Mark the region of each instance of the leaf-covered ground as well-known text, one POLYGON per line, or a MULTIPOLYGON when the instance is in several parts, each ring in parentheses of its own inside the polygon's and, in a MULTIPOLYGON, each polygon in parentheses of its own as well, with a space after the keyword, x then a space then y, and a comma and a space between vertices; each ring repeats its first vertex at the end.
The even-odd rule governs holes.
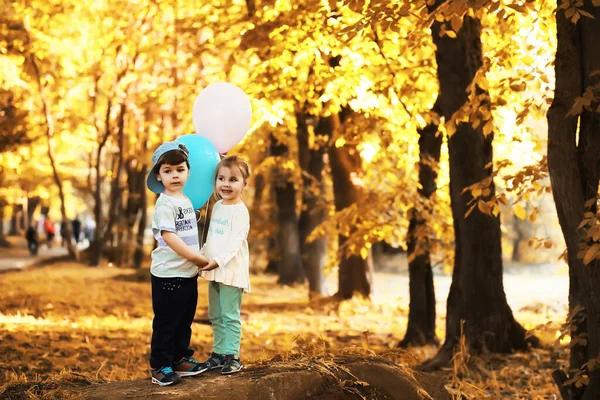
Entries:
MULTIPOLYGON (((148 270, 137 271, 105 267, 91 268, 75 263, 62 263, 31 270, 0 275, 0 385, 0 399, 20 387, 31 397, 46 397, 61 387, 79 383, 72 381, 119 380, 147 377, 149 372, 148 360, 152 315, 148 270)), ((299 353, 309 356, 348 353, 381 356, 399 363, 414 365, 435 353, 435 346, 398 350, 396 346, 405 331, 407 312, 407 297, 391 284, 382 286, 371 302, 358 299, 340 303, 323 300, 308 303, 306 286, 279 287, 272 276, 252 275, 253 292, 244 298, 242 358, 249 364, 299 353)), ((558 392, 551 379, 552 370, 566 363, 567 348, 558 342, 559 329, 566 316, 564 309, 537 303, 513 311, 517 319, 541 338, 544 346, 531 352, 499 356, 471 357, 464 352, 455 357, 454 365, 440 372, 446 380, 448 390, 457 397, 501 399, 515 398, 534 399, 558 399, 558 392)), ((192 346, 197 350, 197 358, 202 358, 210 352, 212 339, 210 327, 206 322, 206 283, 201 281, 199 305, 193 330, 192 346)), ((444 317, 438 314, 438 335, 443 336, 444 317)), ((385 280, 395 279, 390 274, 385 280)))

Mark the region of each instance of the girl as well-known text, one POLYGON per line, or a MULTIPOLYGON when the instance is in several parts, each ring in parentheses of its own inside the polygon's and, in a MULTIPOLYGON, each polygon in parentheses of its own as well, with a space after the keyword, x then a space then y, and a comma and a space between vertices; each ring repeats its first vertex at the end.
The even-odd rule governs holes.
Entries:
POLYGON ((249 271, 249 253, 247 239, 250 226, 248 210, 242 200, 243 191, 247 186, 250 173, 248 164, 239 156, 229 156, 222 159, 216 168, 215 195, 219 200, 215 204, 212 212, 207 240, 201 251, 209 261, 208 265, 200 269, 202 277, 209 280, 209 319, 212 325, 214 342, 212 356, 201 365, 208 370, 221 368, 222 374, 232 374, 242 370, 243 366, 240 360, 241 325, 240 312, 243 292, 250 292, 249 271))

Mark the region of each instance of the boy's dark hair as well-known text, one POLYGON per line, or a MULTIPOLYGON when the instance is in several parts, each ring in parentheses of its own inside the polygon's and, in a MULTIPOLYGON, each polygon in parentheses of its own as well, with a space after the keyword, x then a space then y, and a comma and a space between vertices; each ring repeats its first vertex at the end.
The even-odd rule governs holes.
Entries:
POLYGON ((161 156, 157 163, 155 167, 156 174, 158 174, 162 165, 164 164, 173 165, 177 165, 185 162, 188 169, 190 169, 189 158, 189 153, 185 145, 179 143, 179 148, 182 150, 172 150, 167 152, 161 156))

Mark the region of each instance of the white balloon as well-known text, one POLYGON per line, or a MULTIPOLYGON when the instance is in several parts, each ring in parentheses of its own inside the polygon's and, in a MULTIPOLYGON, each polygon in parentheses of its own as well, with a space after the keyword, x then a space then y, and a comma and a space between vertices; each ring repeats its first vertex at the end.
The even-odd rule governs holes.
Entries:
POLYGON ((251 105, 248 96, 238 87, 228 82, 219 82, 210 85, 200 92, 194 103, 192 115, 193 123, 196 133, 209 139, 219 153, 225 153, 241 141, 250 127, 252 115, 251 105))

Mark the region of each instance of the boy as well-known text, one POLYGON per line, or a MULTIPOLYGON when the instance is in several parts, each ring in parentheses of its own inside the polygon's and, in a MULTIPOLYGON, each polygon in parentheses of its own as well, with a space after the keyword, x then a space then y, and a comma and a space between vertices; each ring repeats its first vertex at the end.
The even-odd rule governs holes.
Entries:
POLYGON ((199 253, 199 244, 195 213, 191 202, 183 193, 183 188, 188 178, 190 165, 188 151, 184 145, 175 141, 163 143, 154 153, 152 158, 153 166, 147 178, 147 186, 153 192, 160 195, 156 202, 152 226, 152 231, 159 245, 152 253, 151 273, 152 293, 152 304, 154 313, 150 363, 152 368, 152 382, 162 386, 174 384, 180 382, 182 376, 197 375, 207 370, 191 357, 194 352, 189 346, 191 337, 191 327, 195 313, 198 295, 197 285, 198 267, 205 267, 209 262, 199 253))

